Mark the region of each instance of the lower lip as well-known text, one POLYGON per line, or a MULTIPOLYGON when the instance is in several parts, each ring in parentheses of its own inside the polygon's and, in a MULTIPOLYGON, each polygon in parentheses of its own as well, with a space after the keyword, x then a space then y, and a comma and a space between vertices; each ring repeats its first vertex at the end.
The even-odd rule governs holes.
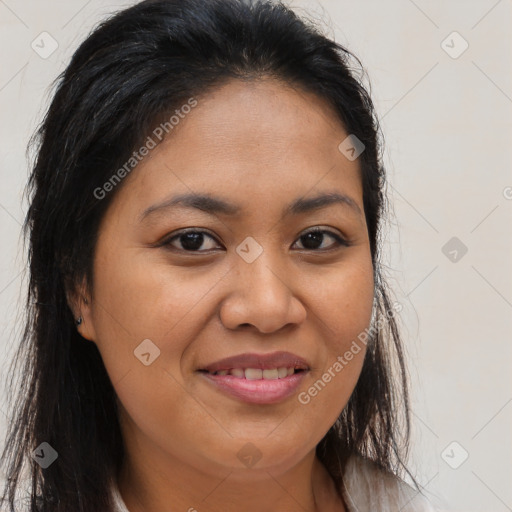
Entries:
POLYGON ((252 380, 243 378, 239 378, 231 375, 215 375, 207 373, 201 373, 205 378, 219 389, 236 398, 248 403, 263 404, 270 404, 277 403, 286 399, 294 394, 308 371, 303 371, 293 374, 281 379, 264 379, 252 380))

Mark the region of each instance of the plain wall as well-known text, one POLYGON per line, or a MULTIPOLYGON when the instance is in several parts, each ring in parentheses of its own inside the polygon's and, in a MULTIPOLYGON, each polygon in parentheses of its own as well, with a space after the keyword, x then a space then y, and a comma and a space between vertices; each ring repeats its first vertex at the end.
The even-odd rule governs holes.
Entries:
MULTIPOLYGON (((329 0, 290 2, 299 12, 307 11, 326 25, 326 31, 359 57, 369 74, 373 96, 385 138, 385 159, 389 180, 389 197, 393 205, 383 256, 396 298, 403 306, 402 321, 412 387, 413 421, 413 446, 410 463, 418 479, 445 509, 472 512, 504 512, 512 509, 512 389, 510 371, 512 344, 512 181, 510 144, 512 133, 512 6, 510 1, 329 0)), ((0 2, 0 38, 2 50, 0 72, 0 220, 1 238, 0 271, 0 366, 2 385, 17 342, 26 283, 25 263, 19 231, 28 205, 21 199, 29 170, 25 153, 26 143, 47 108, 49 85, 65 67, 77 46, 106 14, 126 6, 132 2, 69 0, 63 1, 7 0, 0 2), (30 47, 46 31, 59 43, 56 52, 44 59, 30 47)), ((0 412, 0 435, 4 436, 7 418, 0 412)))

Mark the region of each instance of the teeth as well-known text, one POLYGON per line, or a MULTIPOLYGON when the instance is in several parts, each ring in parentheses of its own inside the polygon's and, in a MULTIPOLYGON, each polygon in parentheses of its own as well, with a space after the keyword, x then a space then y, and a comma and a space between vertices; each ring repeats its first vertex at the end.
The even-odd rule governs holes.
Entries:
POLYGON ((263 370, 259 369, 248 368, 246 369, 245 370, 245 378, 249 380, 255 380, 262 379, 263 377, 263 370))
POLYGON ((236 368, 228 370, 219 370, 213 374, 221 376, 230 375, 240 378, 245 378, 249 380, 261 380, 259 379, 272 380, 281 379, 294 374, 296 370, 292 367, 289 368, 285 367, 278 367, 280 368, 267 369, 245 368, 247 369, 240 368, 236 368))
POLYGON ((263 379, 273 380, 278 379, 278 369, 267 369, 263 370, 263 379))
POLYGON ((287 376, 288 375, 288 371, 286 367, 280 367, 282 368, 278 368, 278 378, 283 378, 287 376))

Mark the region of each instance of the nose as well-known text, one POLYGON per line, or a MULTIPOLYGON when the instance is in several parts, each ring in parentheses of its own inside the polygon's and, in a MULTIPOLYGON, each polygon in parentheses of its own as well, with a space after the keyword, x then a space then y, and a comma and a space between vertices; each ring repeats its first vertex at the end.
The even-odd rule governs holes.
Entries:
POLYGON ((269 333, 277 331, 290 324, 297 326, 305 320, 307 313, 304 305, 297 295, 296 290, 298 283, 297 279, 291 278, 290 272, 285 271, 287 267, 272 265, 269 258, 264 257, 265 253, 250 264, 241 259, 235 262, 235 266, 226 277, 230 292, 221 305, 220 312, 220 318, 225 328, 234 330, 243 327, 252 326, 262 333, 269 333))

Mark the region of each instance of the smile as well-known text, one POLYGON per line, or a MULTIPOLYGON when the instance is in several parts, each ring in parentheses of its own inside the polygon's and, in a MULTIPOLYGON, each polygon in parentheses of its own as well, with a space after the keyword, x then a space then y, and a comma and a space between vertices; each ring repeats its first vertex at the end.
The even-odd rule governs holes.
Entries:
POLYGON ((242 402, 256 404, 274 404, 282 402, 296 393, 308 370, 281 367, 272 369, 261 369, 249 368, 245 369, 237 368, 229 370, 223 370, 213 373, 204 370, 199 372, 208 384, 221 393, 242 402), (282 377, 278 376, 281 371, 282 377))
POLYGON ((240 379, 257 380, 263 379, 266 380, 271 380, 282 379, 294 374, 295 372, 304 371, 301 369, 296 369, 293 367, 281 367, 277 368, 266 369, 252 368, 236 368, 211 372, 207 372, 211 375, 218 375, 223 376, 230 375, 240 379))

